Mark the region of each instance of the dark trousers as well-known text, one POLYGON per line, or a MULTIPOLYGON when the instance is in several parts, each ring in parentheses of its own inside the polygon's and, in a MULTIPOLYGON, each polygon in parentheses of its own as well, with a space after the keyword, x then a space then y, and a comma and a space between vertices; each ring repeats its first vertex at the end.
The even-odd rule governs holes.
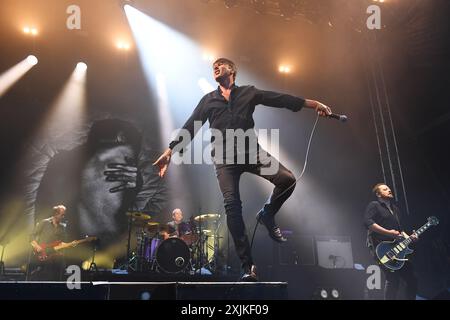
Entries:
POLYGON ((418 283, 416 276, 415 276, 413 267, 411 263, 406 262, 404 266, 399 270, 393 272, 386 269, 382 267, 386 279, 384 292, 385 300, 393 300, 398 299, 398 293, 400 284, 400 280, 404 281, 406 285, 406 294, 405 298, 408 300, 415 300, 417 291, 418 283))
POLYGON ((283 204, 289 197, 292 193, 295 187, 295 176, 274 158, 270 157, 258 158, 256 164, 216 164, 216 173, 220 189, 223 195, 225 211, 227 218, 227 225, 233 239, 237 254, 242 262, 242 267, 250 266, 253 262, 250 247, 242 214, 242 203, 240 198, 239 185, 241 175, 246 171, 264 178, 274 184, 274 189, 264 207, 265 214, 275 215, 283 204), (278 164, 276 172, 272 174, 266 174, 261 170, 278 164), (292 187, 284 193, 283 193, 288 187, 292 187), (282 192, 283 194, 279 197, 282 192))
POLYGON ((63 256, 57 256, 43 262, 37 261, 33 261, 30 266, 30 271, 29 280, 34 281, 62 281, 65 268, 65 262, 63 256))

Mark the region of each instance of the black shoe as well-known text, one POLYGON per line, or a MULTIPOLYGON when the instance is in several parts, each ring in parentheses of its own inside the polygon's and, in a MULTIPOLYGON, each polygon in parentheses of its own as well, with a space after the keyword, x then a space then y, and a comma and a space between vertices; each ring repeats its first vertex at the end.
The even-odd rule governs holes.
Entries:
POLYGON ((244 269, 244 273, 241 278, 241 281, 246 282, 257 282, 258 280, 257 274, 256 267, 255 265, 251 265, 250 267, 245 267, 244 269))
POLYGON ((267 229, 269 233, 269 235, 273 240, 277 242, 282 243, 286 242, 287 240, 282 234, 280 229, 277 225, 276 227, 275 221, 273 216, 268 214, 265 214, 263 210, 261 210, 256 216, 257 222, 262 223, 267 229))

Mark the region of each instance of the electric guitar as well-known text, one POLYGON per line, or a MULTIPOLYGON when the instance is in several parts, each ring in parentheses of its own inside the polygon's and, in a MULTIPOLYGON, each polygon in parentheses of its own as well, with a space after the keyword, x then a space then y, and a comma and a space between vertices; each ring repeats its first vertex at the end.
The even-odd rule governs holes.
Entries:
POLYGON ((39 244, 40 246, 43 250, 39 253, 34 247, 34 253, 39 261, 43 262, 55 256, 59 255, 58 251, 62 250, 67 248, 74 247, 80 244, 97 240, 97 237, 86 237, 86 238, 78 240, 74 240, 74 241, 68 243, 64 243, 61 241, 56 241, 49 243, 43 243, 39 244))
MULTIPOLYGON (((380 242, 376 247, 376 255, 380 263, 385 267, 393 271, 401 269, 408 260, 405 256, 415 252, 407 246, 414 240, 403 232, 403 237, 395 240, 391 242, 387 241, 380 242)), ((429 227, 438 225, 439 221, 436 217, 432 216, 427 218, 427 222, 414 233, 418 236, 427 230, 429 227)))

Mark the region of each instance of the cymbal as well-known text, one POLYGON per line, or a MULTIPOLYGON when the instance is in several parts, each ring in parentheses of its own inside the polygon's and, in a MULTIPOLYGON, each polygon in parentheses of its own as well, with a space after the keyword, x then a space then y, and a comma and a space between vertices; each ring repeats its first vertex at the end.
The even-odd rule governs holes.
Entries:
POLYGON ((152 219, 151 218, 151 216, 147 214, 140 212, 127 212, 126 215, 130 217, 134 218, 138 220, 144 220, 144 221, 152 219))
POLYGON ((144 227, 150 232, 158 232, 160 229, 160 224, 157 222, 147 222, 144 227))
POLYGON ((217 220, 221 217, 220 216, 219 214, 204 214, 202 215, 197 216, 193 219, 196 221, 213 220, 217 220))

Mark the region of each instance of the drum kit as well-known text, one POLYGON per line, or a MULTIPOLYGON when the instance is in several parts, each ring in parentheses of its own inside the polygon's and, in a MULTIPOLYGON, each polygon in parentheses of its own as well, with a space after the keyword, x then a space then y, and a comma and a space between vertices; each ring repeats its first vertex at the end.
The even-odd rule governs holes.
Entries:
POLYGON ((218 267, 219 243, 220 238, 218 234, 220 215, 214 213, 202 214, 194 217, 188 222, 182 222, 178 227, 178 235, 171 233, 168 225, 155 222, 149 214, 138 212, 127 212, 129 223, 128 243, 127 247, 128 267, 129 270, 141 272, 156 272, 172 274, 183 273, 196 274, 194 273, 211 274, 215 273, 218 267), (136 239, 136 249, 131 252, 131 229, 135 229, 136 239))

